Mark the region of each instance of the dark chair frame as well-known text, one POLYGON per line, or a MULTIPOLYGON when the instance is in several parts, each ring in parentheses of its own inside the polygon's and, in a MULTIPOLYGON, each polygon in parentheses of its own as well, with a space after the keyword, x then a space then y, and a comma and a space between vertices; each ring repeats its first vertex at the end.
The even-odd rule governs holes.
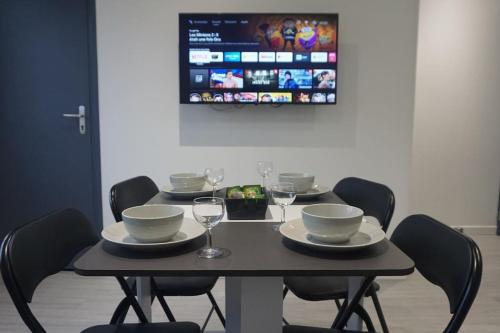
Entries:
MULTIPOLYGON (((144 204, 152 197, 151 194, 155 195, 160 191, 153 180, 148 177, 143 175, 128 179, 112 186, 110 190, 109 198, 111 210, 116 222, 122 221, 121 211, 117 196, 117 189, 122 183, 129 182, 141 182, 148 187, 150 190, 148 194, 144 194, 143 202, 139 202, 136 204, 144 204)), ((153 277, 151 279, 152 299, 157 298, 165 314, 170 322, 177 322, 165 298, 153 277)), ((126 317, 128 310, 131 305, 129 297, 125 297, 119 304, 115 310, 109 323, 123 323, 126 317)), ((212 293, 208 290, 207 295, 212 306, 202 327, 202 332, 204 331, 214 311, 225 328, 225 318, 212 293)), ((135 293, 130 288, 128 283, 124 280, 123 282, 119 282, 126 295, 135 293)))
MULTIPOLYGON (((26 326, 34 333, 47 333, 41 324, 36 318, 28 305, 39 283, 49 276, 58 273, 70 264, 72 260, 87 248, 97 243, 99 239, 94 233, 90 224, 84 215, 75 209, 64 209, 54 211, 17 228, 7 234, 2 243, 0 251, 0 270, 7 290, 18 312, 26 326), (20 234, 24 236, 23 232, 25 228, 36 227, 38 223, 46 224, 50 221, 55 225, 59 224, 58 219, 63 219, 64 223, 73 223, 72 227, 79 232, 77 242, 75 236, 62 245, 58 244, 61 248, 59 252, 60 256, 56 258, 47 258, 48 262, 45 266, 34 267, 33 275, 30 275, 29 280, 26 280, 26 269, 21 276, 21 280, 16 274, 14 260, 13 255, 14 251, 13 246, 15 238, 20 234), (62 253, 62 249, 69 253, 62 253)), ((133 294, 127 292, 127 297, 137 314, 139 319, 142 324, 147 324, 148 322, 141 308, 133 294)), ((120 283, 126 283, 123 278, 117 278, 120 283)), ((147 325, 140 329, 147 330, 147 325)), ((52 225, 41 225, 46 228, 52 225)), ((27 256, 26 260, 33 260, 27 256)), ((61 238, 62 242, 66 240, 61 238)))
MULTIPOLYGON (((0 255, 1 260, 0 265, 1 273, 6 287, 17 310, 26 326, 33 332, 40 333, 45 333, 44 329, 32 312, 28 304, 31 300, 32 294, 36 286, 32 287, 31 294, 23 294, 21 284, 17 281, 12 262, 12 240, 19 232, 33 224, 37 223, 41 223, 46 219, 54 218, 63 213, 78 214, 80 218, 84 218, 81 213, 73 209, 66 209, 52 212, 25 224, 16 228, 7 234, 3 240, 0 255)), ((91 229, 89 223, 86 235, 82 235, 82 247, 76 250, 80 251, 86 247, 94 245, 99 240, 91 229)), ((48 276, 57 272, 47 272, 40 276, 40 281, 48 276)), ((69 262, 63 264, 58 269, 62 270, 69 262)), ((71 256, 77 255, 76 251, 71 256)))
POLYGON ((428 281, 437 285, 447 293, 450 304, 450 312, 452 316, 447 326, 443 333, 454 333, 458 332, 464 321, 474 301, 480 286, 482 277, 482 271, 483 265, 481 252, 477 244, 468 236, 452 228, 443 224, 429 216, 421 214, 412 215, 404 219, 398 226, 390 239, 404 252, 416 262, 416 267, 428 281), (459 295, 452 295, 451 300, 448 291, 449 286, 443 286, 427 277, 426 272, 423 267, 420 267, 421 263, 414 259, 411 253, 408 253, 402 241, 398 239, 402 229, 408 226, 414 226, 418 223, 424 223, 431 225, 435 228, 464 241, 467 245, 470 256, 470 262, 469 271, 465 280, 464 285, 459 295))
MULTIPOLYGON (((355 206, 364 210, 365 215, 376 217, 380 224, 383 231, 386 233, 394 212, 395 204, 395 198, 391 189, 384 185, 367 180, 355 177, 348 177, 339 181, 333 189, 333 192, 349 205, 355 206), (375 198, 371 195, 367 194, 363 190, 363 186, 375 187, 379 192, 386 192, 387 198, 375 198), (378 206, 385 206, 388 208, 383 212, 378 210, 378 206), (380 202, 376 200, 386 200, 388 201, 380 202), (354 189, 358 188, 359 191, 352 190, 354 189)), ((376 291, 372 283, 365 292, 365 296, 371 298, 375 308, 383 333, 389 333, 388 326, 376 291)), ((369 315, 361 305, 355 305, 352 312, 360 316, 365 323, 369 331, 374 331, 374 325, 369 315)), ((334 298, 338 313, 331 327, 334 328, 336 322, 344 309, 338 298, 334 298)), ((283 299, 290 289, 285 285, 283 299)), ((287 325, 290 325, 284 317, 283 322, 287 325)), ((345 299, 344 304, 348 301, 343 297, 345 299)))
POLYGON ((2 260, 1 265, 1 271, 4 282, 5 285, 17 310, 26 326, 33 332, 38 333, 44 333, 46 332, 42 326, 33 314, 27 302, 22 295, 17 285, 12 269, 9 258, 10 256, 10 243, 13 232, 5 237, 2 244, 1 255, 2 260))
MULTIPOLYGON (((398 226, 391 237, 391 241, 416 262, 416 267, 425 279, 441 288, 447 294, 450 307, 451 317, 443 333, 458 333, 477 295, 481 283, 483 262, 480 250, 476 243, 469 237, 453 229, 426 215, 412 215, 403 220, 398 226), (443 257, 437 258, 422 253, 421 247, 422 237, 434 233, 452 240, 452 242, 460 241, 460 249, 453 248, 453 252, 463 251, 468 256, 467 261, 462 268, 452 267, 444 268, 446 274, 443 274, 443 257), (418 228, 422 228, 419 224, 428 229, 418 237, 418 228), (415 243, 409 243, 415 239, 415 243)), ((355 305, 362 293, 358 293, 351 304, 351 309, 345 309, 341 311, 341 316, 337 318, 333 329, 323 329, 300 326, 288 326, 284 329, 284 333, 341 333, 349 317, 354 310, 355 305)), ((433 253, 442 253, 443 249, 433 246, 433 253)), ((442 247, 450 249, 450 245, 446 242, 442 247)), ((365 288, 370 280, 366 280, 361 289, 365 288)))

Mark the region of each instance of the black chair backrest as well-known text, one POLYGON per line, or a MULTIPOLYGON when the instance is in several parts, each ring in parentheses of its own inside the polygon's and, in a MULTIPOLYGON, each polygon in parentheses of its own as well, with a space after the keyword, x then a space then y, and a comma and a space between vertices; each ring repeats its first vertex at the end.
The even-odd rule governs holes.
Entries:
POLYGON ((336 184, 333 190, 333 192, 349 205, 357 207, 363 210, 365 215, 377 218, 383 230, 387 232, 395 207, 395 198, 391 189, 384 185, 367 180, 354 177, 349 177, 343 179, 336 184))
POLYGON ((34 332, 45 332, 30 310, 27 303, 31 302, 35 290, 40 282, 48 276, 59 272, 69 265, 76 255, 89 246, 95 244, 99 240, 91 225, 84 215, 75 209, 64 209, 48 214, 14 230, 7 235, 2 243, 1 256, 1 272, 7 289, 17 309, 26 325, 34 332))
POLYGON ((412 215, 403 220, 394 231, 391 241, 395 244, 413 260, 419 272, 428 280, 444 290, 448 298, 450 306, 450 311, 453 315, 444 332, 449 333, 458 332, 474 300, 480 285, 482 270, 482 262, 480 250, 473 240, 461 233, 445 225, 426 215, 412 215))
POLYGON ((118 183, 113 186, 110 191, 110 204, 112 212, 116 222, 121 221, 122 219, 122 212, 127 208, 144 204, 160 191, 157 186, 148 176, 138 176, 118 183))

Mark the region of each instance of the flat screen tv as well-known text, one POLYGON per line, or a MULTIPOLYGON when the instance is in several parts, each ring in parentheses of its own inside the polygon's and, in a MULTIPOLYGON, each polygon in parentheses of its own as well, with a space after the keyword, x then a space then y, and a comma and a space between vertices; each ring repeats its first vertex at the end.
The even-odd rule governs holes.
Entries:
POLYGON ((180 103, 195 104, 297 104, 305 105, 336 104, 337 98, 337 66, 338 14, 267 14, 257 13, 253 14, 237 13, 212 14, 180 13, 179 18, 179 37, 180 103))

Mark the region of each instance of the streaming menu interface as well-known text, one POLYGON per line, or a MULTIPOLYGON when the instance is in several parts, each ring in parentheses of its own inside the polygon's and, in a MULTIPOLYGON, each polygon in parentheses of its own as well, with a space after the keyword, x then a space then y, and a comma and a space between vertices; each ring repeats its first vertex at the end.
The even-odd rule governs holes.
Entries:
POLYGON ((284 103, 305 104, 335 104, 337 84, 337 14, 179 14, 180 103, 265 103, 280 104, 284 103))

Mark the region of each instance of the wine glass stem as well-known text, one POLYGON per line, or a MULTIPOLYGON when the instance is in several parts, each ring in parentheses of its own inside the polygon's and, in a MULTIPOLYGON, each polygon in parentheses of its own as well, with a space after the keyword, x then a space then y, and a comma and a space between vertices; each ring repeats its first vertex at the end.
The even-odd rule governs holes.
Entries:
POLYGON ((216 185, 213 185, 213 197, 215 197, 216 189, 216 185))
POLYGON ((283 206, 285 205, 281 206, 282 211, 281 222, 281 223, 285 223, 285 206, 283 206))
POLYGON ((208 245, 207 249, 211 249, 212 247, 212 237, 210 228, 208 229, 207 230, 207 247, 208 245))

